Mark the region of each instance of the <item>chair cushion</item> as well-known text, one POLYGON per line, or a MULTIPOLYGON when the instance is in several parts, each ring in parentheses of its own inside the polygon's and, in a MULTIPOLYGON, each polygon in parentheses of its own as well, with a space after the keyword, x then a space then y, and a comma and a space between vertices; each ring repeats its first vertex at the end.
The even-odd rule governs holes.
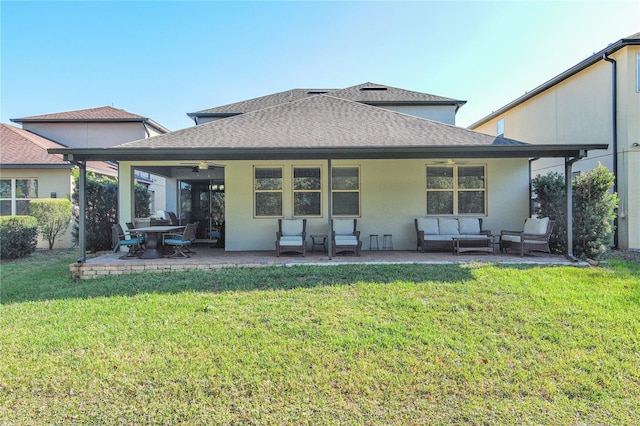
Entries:
POLYGON ((286 236, 290 236, 301 235, 303 231, 303 220, 290 219, 292 220, 282 220, 281 224, 282 228, 282 235, 286 236))
POLYGON ((438 220, 439 230, 440 235, 457 235, 460 233, 458 229, 458 218, 439 218, 438 220))
POLYGON ((419 231, 424 231, 424 235, 439 235, 438 218, 430 218, 422 217, 417 219, 417 225, 419 231))
POLYGON ((356 237, 354 236, 336 236, 335 238, 335 242, 336 246, 354 246, 358 245, 358 241, 356 237))
POLYGON ((354 224, 353 219, 333 219, 333 229, 336 235, 352 235, 354 230, 354 224))
POLYGON ((459 234, 473 235, 480 234, 481 229, 480 228, 480 222, 478 218, 463 218, 458 218, 459 226, 459 234))
POLYGON ((524 233, 538 235, 542 235, 546 233, 549 221, 549 217, 545 218, 530 218, 526 219, 524 227, 524 233))
POLYGON ((502 241, 514 242, 519 243, 521 242, 521 237, 518 235, 502 235, 501 238, 502 241))
POLYGON ((189 245, 191 244, 191 240, 173 239, 165 239, 164 242, 164 244, 173 245, 189 245))
POLYGON ((282 236, 279 242, 280 246, 302 246, 303 242, 302 237, 296 236, 282 236))

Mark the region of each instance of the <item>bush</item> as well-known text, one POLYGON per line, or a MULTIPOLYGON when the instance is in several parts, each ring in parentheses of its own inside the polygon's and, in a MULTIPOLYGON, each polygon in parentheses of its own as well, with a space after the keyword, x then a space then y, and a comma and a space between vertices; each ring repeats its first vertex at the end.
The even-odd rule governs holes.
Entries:
MULTIPOLYGON (((86 247, 88 251, 94 252, 112 249, 111 226, 118 221, 118 182, 114 179, 88 172, 86 176, 86 185, 85 192, 87 205, 86 218, 86 247)), ((149 207, 150 195, 146 186, 136 183, 134 188, 136 217, 150 217, 149 207)), ((77 244, 79 235, 78 225, 79 221, 79 197, 78 188, 79 172, 76 168, 74 174, 73 211, 74 226, 72 233, 73 239, 77 244)))
MULTIPOLYGON (((617 194, 609 192, 613 185, 614 178, 612 173, 605 167, 600 164, 597 168, 580 174, 573 182, 573 246, 575 255, 583 258, 588 257, 596 257, 606 251, 607 247, 612 245, 612 237, 614 230, 613 221, 618 203, 617 194)), ((566 197, 564 176, 553 172, 543 176, 538 176, 532 180, 533 189, 537 196, 539 204, 535 212, 538 216, 547 217, 555 221, 554 231, 551 237, 550 242, 552 249, 557 252, 566 253, 567 248, 566 239, 566 197)))
POLYGON ((56 237, 65 233, 68 229, 71 218, 71 202, 67 199, 61 199, 46 198, 42 199, 35 199, 30 202, 30 213, 37 219, 40 232, 43 238, 47 240, 49 244, 49 250, 53 249, 56 237))
POLYGON ((36 218, 32 216, 5 216, 0 218, 0 258, 5 259, 14 259, 27 256, 35 251, 37 243, 38 227, 38 223, 36 218))
MULTIPOLYGON (((111 249, 112 245, 111 228, 117 220, 117 182, 113 179, 87 172, 85 189, 86 203, 86 249, 94 253, 98 251, 111 249)), ((79 197, 79 187, 78 183, 79 173, 76 169, 74 172, 74 190, 72 197, 74 204, 78 207, 79 197)), ((74 208, 74 215, 75 225, 72 234, 77 243, 79 236, 78 224, 79 222, 79 208, 74 208)))

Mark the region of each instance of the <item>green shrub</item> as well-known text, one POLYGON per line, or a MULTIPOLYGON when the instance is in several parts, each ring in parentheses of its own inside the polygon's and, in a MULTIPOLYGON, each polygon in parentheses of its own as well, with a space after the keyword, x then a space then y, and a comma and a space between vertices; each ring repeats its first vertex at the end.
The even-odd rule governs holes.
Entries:
POLYGON ((38 227, 38 223, 36 218, 32 216, 5 216, 0 218, 0 258, 5 259, 14 259, 27 256, 35 251, 37 243, 38 227))
MULTIPOLYGON (((610 192, 614 179, 613 174, 605 167, 601 165, 591 171, 581 173, 573 182, 573 247, 575 255, 583 258, 588 257, 596 257, 606 251, 607 247, 612 245, 612 238, 614 230, 613 221, 618 203, 617 194, 610 192)), ((537 197, 539 204, 535 212, 538 216, 549 217, 555 221, 554 231, 550 240, 551 247, 554 251, 566 253, 567 249, 566 238, 566 197, 564 176, 558 173, 552 172, 546 175, 540 175, 532 180, 532 185, 537 197)))
POLYGON ((71 202, 67 199, 61 199, 45 198, 43 199, 35 199, 30 202, 30 213, 37 219, 40 232, 43 238, 48 241, 50 250, 53 249, 57 235, 63 235, 67 231, 71 217, 71 202))
MULTIPOLYGON (((87 203, 86 222, 86 247, 89 252, 95 252, 112 248, 111 226, 118 221, 118 182, 114 179, 92 173, 87 173, 85 194, 87 203)), ((135 198, 135 209, 136 217, 150 217, 150 212, 149 208, 150 196, 146 186, 136 183, 134 188, 135 198)), ((74 172, 74 191, 72 195, 73 203, 73 214, 74 224, 72 232, 73 239, 77 244, 79 236, 78 224, 79 220, 79 199, 78 186, 79 174, 77 168, 74 172)))

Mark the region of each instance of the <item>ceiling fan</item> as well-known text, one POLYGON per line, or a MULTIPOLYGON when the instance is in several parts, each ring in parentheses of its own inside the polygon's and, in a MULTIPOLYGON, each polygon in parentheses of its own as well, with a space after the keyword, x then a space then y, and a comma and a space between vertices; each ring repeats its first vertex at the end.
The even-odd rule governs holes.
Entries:
POLYGON ((196 161, 193 162, 189 162, 179 163, 190 167, 191 167, 193 172, 197 173, 202 170, 207 170, 214 167, 223 167, 221 166, 211 162, 205 161, 194 162, 196 161))

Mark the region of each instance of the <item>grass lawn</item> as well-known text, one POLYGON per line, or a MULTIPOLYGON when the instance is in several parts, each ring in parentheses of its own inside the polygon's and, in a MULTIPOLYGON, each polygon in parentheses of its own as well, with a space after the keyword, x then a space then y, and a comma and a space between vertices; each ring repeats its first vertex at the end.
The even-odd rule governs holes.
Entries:
POLYGON ((0 264, 0 424, 403 424, 448 423, 505 424, 638 424, 640 411, 640 263, 616 261, 592 268, 470 265, 419 265, 234 268, 216 271, 110 277, 87 281, 71 281, 67 267, 78 256, 69 252, 39 252, 30 259, 0 264))

